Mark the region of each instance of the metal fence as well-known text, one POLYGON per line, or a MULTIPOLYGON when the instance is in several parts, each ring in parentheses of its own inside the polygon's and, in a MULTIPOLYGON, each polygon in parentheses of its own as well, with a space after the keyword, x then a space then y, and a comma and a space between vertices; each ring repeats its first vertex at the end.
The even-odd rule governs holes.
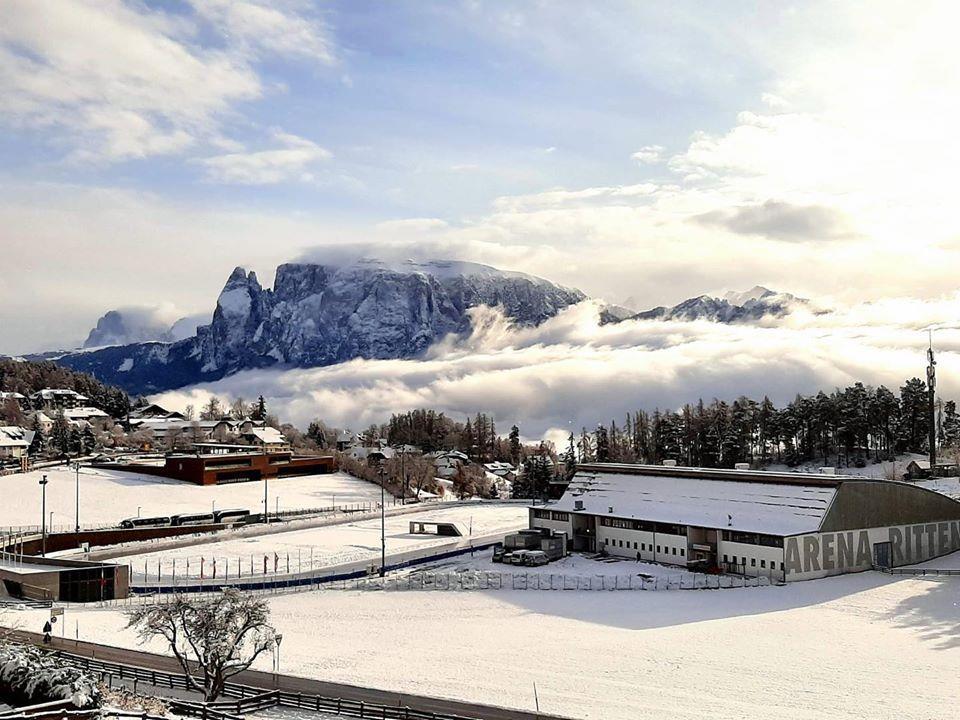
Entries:
POLYGON ((504 590, 567 591, 642 591, 727 589, 765 586, 783 584, 765 577, 694 574, 648 577, 640 575, 571 575, 559 573, 505 573, 481 571, 460 572, 425 572, 406 575, 346 579, 325 584, 319 589, 328 590, 376 591, 473 591, 504 590))
POLYGON ((913 576, 955 576, 960 575, 960 569, 917 568, 902 567, 900 568, 887 568, 878 566, 874 568, 890 575, 913 576))

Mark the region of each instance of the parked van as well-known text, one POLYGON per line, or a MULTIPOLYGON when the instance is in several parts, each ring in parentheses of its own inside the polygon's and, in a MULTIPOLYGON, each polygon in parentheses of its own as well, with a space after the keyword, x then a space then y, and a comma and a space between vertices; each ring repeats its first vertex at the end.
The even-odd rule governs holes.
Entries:
POLYGON ((531 551, 524 551, 525 553, 523 560, 523 564, 527 566, 539 566, 549 564, 550 559, 546 552, 538 550, 533 550, 531 551))

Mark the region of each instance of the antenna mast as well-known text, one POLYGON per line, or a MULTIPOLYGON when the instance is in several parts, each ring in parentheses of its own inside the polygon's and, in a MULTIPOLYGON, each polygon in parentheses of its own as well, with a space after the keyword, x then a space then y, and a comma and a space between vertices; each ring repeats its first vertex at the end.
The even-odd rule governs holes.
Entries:
POLYGON ((929 329, 929 344, 927 354, 928 359, 927 374, 928 403, 929 423, 929 453, 930 471, 932 477, 935 473, 936 455, 936 422, 935 407, 936 385, 936 363, 932 343, 932 329, 929 329))

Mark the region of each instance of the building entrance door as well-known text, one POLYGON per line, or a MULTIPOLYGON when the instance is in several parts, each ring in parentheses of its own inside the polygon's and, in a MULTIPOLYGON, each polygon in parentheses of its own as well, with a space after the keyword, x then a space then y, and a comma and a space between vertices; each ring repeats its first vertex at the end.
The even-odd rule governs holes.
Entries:
POLYGON ((881 542, 873 544, 874 562, 875 567, 887 569, 891 567, 891 546, 890 542, 881 542))

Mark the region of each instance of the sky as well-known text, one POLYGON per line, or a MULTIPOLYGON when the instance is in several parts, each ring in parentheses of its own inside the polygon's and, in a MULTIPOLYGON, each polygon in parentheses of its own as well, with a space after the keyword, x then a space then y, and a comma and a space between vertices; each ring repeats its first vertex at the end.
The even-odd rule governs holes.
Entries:
POLYGON ((343 244, 479 262, 534 273, 609 301, 651 306, 762 284, 857 314, 879 305, 898 317, 914 308, 955 308, 960 231, 953 194, 960 153, 960 76, 955 71, 954 34, 960 8, 949 2, 672 3, 448 0, 386 3, 228 0, 5 0, 0 7, 0 239, 5 272, 0 287, 0 354, 77 346, 104 311, 119 307, 163 308, 164 316, 211 313, 217 294, 235 265, 254 269, 269 286, 275 266, 309 251, 314 258, 343 244))

